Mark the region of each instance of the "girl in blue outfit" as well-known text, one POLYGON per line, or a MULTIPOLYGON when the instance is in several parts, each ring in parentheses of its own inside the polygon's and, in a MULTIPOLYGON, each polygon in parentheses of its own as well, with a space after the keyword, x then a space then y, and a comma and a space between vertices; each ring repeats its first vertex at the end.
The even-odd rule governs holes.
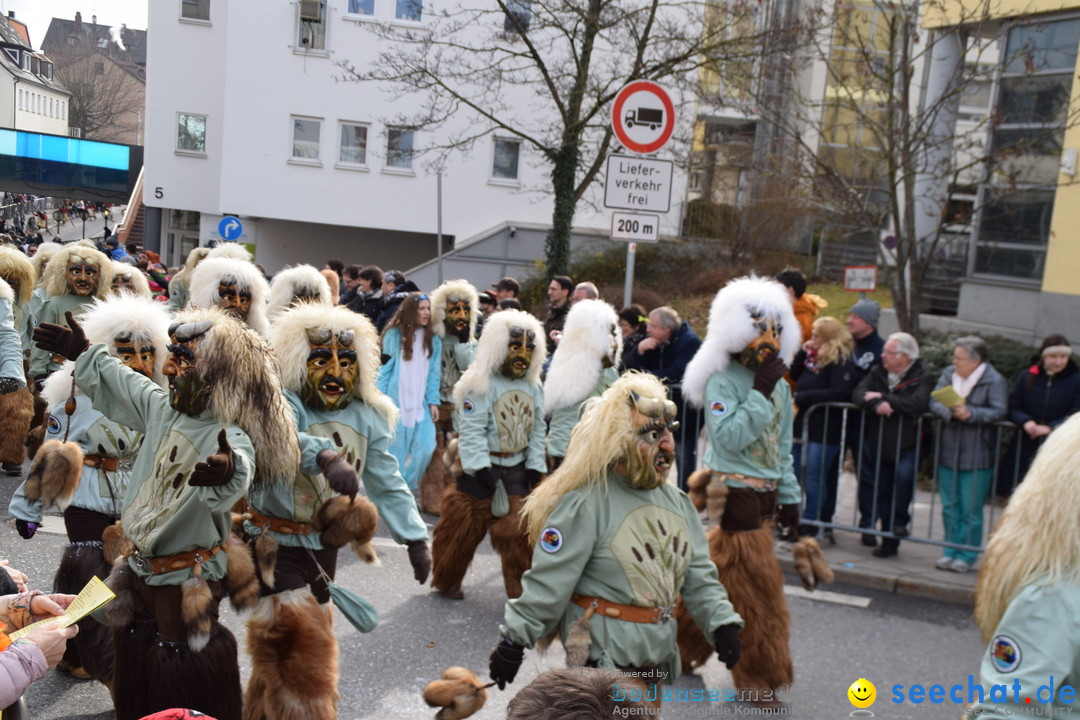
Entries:
POLYGON ((383 364, 377 378, 378 389, 389 396, 400 409, 400 415, 389 451, 397 458, 401 473, 409 488, 415 493, 436 447, 435 422, 438 418, 441 345, 441 338, 434 334, 430 323, 431 305, 427 295, 415 292, 408 295, 384 330, 382 344, 383 364))

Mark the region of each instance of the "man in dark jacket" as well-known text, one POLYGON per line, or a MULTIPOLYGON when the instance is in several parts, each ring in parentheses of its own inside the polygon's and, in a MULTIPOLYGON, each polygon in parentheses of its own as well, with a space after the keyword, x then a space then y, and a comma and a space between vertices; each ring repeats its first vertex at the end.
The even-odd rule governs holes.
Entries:
POLYGON ((407 281, 403 273, 397 270, 389 270, 383 276, 382 290, 383 298, 382 305, 375 323, 380 334, 392 318, 403 301, 412 292, 418 292, 419 288, 411 281, 407 281))
POLYGON ((935 384, 935 377, 927 372, 919 356, 919 346, 913 336, 899 332, 890 335, 881 354, 881 360, 855 388, 852 400, 866 410, 867 423, 859 475, 860 528, 872 528, 879 520, 883 532, 891 532, 873 552, 876 557, 891 557, 897 555, 900 538, 909 535, 910 512, 918 460, 919 416, 928 410, 930 394, 935 384))
POLYGON ((346 305, 351 311, 363 314, 376 324, 383 306, 383 271, 377 266, 372 265, 363 268, 358 275, 358 292, 346 305))
POLYGON ((648 372, 660 378, 671 390, 671 395, 679 410, 680 427, 675 430, 674 435, 678 460, 678 482, 681 489, 686 490, 688 477, 697 467, 697 443, 700 427, 700 410, 685 406, 680 387, 686 367, 702 344, 701 339, 679 315, 674 309, 668 306, 655 308, 649 315, 648 336, 639 343, 636 350, 625 358, 627 368, 648 372))

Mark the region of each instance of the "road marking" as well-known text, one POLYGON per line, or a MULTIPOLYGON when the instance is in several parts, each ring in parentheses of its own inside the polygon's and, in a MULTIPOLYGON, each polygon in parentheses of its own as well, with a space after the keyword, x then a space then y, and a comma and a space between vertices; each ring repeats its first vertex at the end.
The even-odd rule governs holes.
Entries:
POLYGON ((788 596, 866 609, 871 602, 871 598, 844 594, 821 590, 807 591, 802 586, 784 585, 784 593, 788 596))

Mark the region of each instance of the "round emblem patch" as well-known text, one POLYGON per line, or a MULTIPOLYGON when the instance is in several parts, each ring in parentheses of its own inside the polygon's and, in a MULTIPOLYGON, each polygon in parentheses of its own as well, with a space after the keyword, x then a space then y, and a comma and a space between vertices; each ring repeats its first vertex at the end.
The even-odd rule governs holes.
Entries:
POLYGON ((563 542, 563 536, 560 530, 554 526, 549 526, 542 531, 539 542, 541 547, 545 552, 554 553, 561 549, 563 542))
POLYGON ((712 415, 719 417, 724 415, 727 410, 726 405, 722 401, 716 400, 711 403, 710 407, 710 411, 712 415))
POLYGON ((472 402, 467 399, 462 402, 462 412, 465 414, 471 414, 474 410, 474 406, 472 402))
POLYGON ((997 635, 991 642, 991 657, 992 663, 996 670, 1002 673, 1009 673, 1015 671, 1021 663, 1022 655, 1020 647, 1014 639, 1006 635, 997 635))
POLYGON ((59 420, 55 417, 50 414, 47 423, 47 430, 49 434, 59 434, 62 430, 59 420))

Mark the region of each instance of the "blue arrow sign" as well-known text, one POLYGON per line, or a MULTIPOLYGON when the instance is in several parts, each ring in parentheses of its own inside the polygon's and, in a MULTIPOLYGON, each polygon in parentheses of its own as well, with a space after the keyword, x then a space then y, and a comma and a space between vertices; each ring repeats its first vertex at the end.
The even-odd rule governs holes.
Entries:
POLYGON ((243 233, 244 228, 242 223, 238 218, 231 216, 227 216, 222 218, 218 225, 218 232, 222 238, 227 241, 236 241, 243 233))

